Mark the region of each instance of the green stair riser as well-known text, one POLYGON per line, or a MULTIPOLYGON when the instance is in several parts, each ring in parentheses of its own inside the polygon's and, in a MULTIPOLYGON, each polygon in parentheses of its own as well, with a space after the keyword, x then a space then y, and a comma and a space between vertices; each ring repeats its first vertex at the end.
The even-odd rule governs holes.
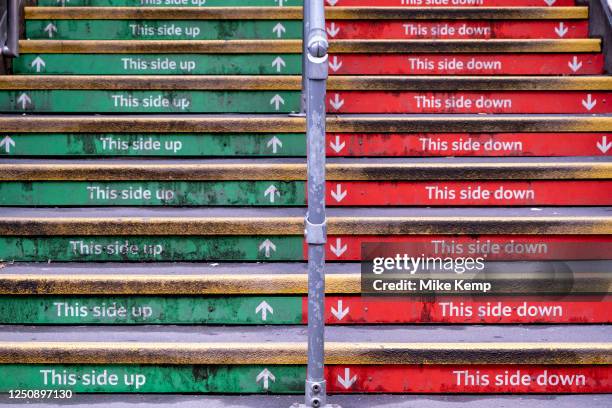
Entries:
POLYGON ((65 390, 69 389, 76 393, 175 393, 188 392, 211 393, 265 393, 263 379, 256 381, 257 376, 266 368, 275 376, 275 380, 268 381, 268 393, 302 393, 304 388, 305 366, 291 365, 264 366, 254 365, 178 365, 58 365, 31 365, 16 364, 12 365, 0 365, 0 377, 4 379, 0 384, 0 392, 23 389, 30 390, 65 390), (111 375, 116 375, 116 385, 85 384, 92 381, 92 372, 95 371, 93 377, 97 379, 100 374, 104 375, 106 370, 107 382, 111 375), (52 385, 51 370, 60 375, 52 385), (70 375, 74 376, 74 385, 70 385, 70 375), (45 384, 45 371, 48 380, 45 384))
POLYGON ((299 39, 302 35, 302 22, 297 20, 154 20, 27 20, 26 25, 26 39, 80 40, 220 40, 243 39, 299 39))
POLYGON ((145 90, 126 91, 122 90, 30 90, 28 91, 0 91, 0 112, 51 112, 142 113, 287 113, 300 110, 300 91, 167 91, 145 90))
POLYGON ((33 237, 6 237, 0 237, 0 260, 9 261, 37 261, 41 262, 54 261, 211 261, 303 261, 303 236, 122 236, 109 237, 91 236, 71 237, 67 236, 33 237), (267 258, 264 249, 260 250, 260 246, 267 238, 276 246, 276 250, 269 249, 267 258), (123 250, 115 244, 124 245, 128 241, 126 253, 117 253, 123 250))
POLYGON ((13 65, 14 74, 38 74, 43 75, 58 74, 88 75, 92 74, 105 75, 297 75, 301 74, 301 59, 299 54, 246 54, 242 55, 230 54, 164 54, 158 55, 142 54, 22 54, 19 58, 15 59, 13 65))
POLYGON ((257 134, 243 133, 237 134, 175 133, 171 134, 157 133, 108 133, 94 134, 72 133, 67 134, 39 133, 21 133, 19 134, 0 134, 0 139, 9 136, 14 142, 7 151, 6 145, 0 148, 0 156, 69 156, 73 155, 84 156, 247 156, 293 156, 304 157, 306 153, 305 134, 257 134), (279 143, 273 140, 274 136, 278 139, 279 143))
POLYGON ((114 297, 104 296, 1 296, 0 301, 0 324, 302 324, 302 296, 289 297, 285 296, 219 296, 215 297, 189 296, 118 296, 114 297), (263 309, 256 310, 265 301, 273 311, 266 310, 265 321, 262 317, 263 309))
POLYGON ((115 182, 101 181, 30 181, 26 182, 0 182, 0 205, 17 206, 84 206, 93 205, 184 206, 305 206, 305 182, 301 181, 282 182, 278 181, 143 181, 119 181, 115 182))

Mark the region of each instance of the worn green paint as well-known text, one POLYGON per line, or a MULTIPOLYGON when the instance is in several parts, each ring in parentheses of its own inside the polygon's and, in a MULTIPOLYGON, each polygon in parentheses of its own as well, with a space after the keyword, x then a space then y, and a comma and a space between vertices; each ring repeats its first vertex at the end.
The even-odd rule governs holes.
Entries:
POLYGON ((106 75, 297 75, 301 74, 301 56, 296 54, 146 54, 23 54, 13 61, 13 71, 17 74, 38 74, 42 75, 61 74, 87 75, 91 74, 106 75))
POLYGON ((81 262, 94 261, 303 261, 303 236, 115 236, 111 237, 101 236, 71 236, 27 237, 0 236, 0 261, 77 261, 81 262), (275 251, 271 249, 267 258, 264 249, 260 250, 260 246, 268 238, 276 247, 275 251), (126 253, 122 246, 133 250, 126 253))
MULTIPOLYGON (((59 0, 37 0, 38 6, 67 6, 65 7, 90 6, 100 7, 109 6, 131 6, 135 7, 139 6, 154 7, 258 7, 275 7, 279 6, 279 0, 59 0)), ((282 6, 302 6, 303 0, 282 0, 282 6)))
POLYGON ((77 40, 128 40, 132 39, 145 40, 218 40, 247 39, 300 39, 302 34, 302 20, 27 20, 26 25, 26 37, 32 39, 77 40), (55 30, 51 30, 49 24, 55 25, 55 30))
POLYGON ((63 365, 55 364, 43 365, 7 364, 0 366, 0 392, 7 392, 11 390, 40 390, 44 389, 71 390, 76 393, 251 393, 303 393, 306 366, 294 365, 132 365, 118 364, 96 365, 63 365), (256 378, 264 369, 268 369, 276 379, 268 382, 268 391, 264 390, 263 379, 257 382, 256 378), (99 385, 99 379, 106 377, 106 385, 99 385), (112 375, 113 381, 116 385, 107 384, 112 375), (92 385, 92 377, 96 378, 96 383, 92 385))
POLYGON ((52 113, 56 112, 107 113, 287 113, 298 111, 300 106, 300 91, 201 91, 113 90, 28 90, 26 91, 0 91, 0 112, 25 112, 52 113), (278 102, 278 111, 274 97, 278 102), (282 98, 283 103, 277 98, 282 98))
POLYGON ((203 297, 199 296, 86 296, 1 296, 0 301, 0 324, 300 324, 302 320, 302 298, 298 296, 230 296, 203 297), (266 311, 266 320, 263 320, 262 311, 256 312, 257 307, 264 301, 272 308, 272 312, 266 311))
POLYGON ((306 153, 305 134, 275 134, 267 133, 255 134, 217 133, 211 134, 197 133, 143 133, 125 134, 103 133, 99 134, 77 133, 60 134, 48 133, 34 133, 4 134, 0 133, 0 140, 8 136, 14 143, 8 149, 6 144, 0 148, 0 155, 13 156, 124 156, 229 156, 304 157, 306 153), (280 143, 273 141, 274 136, 280 143))
POLYGON ((278 181, 133 181, 20 181, 0 183, 0 205, 11 206, 88 206, 92 205, 115 206, 279 206, 298 206, 305 205, 305 182, 301 181, 282 182, 278 181))

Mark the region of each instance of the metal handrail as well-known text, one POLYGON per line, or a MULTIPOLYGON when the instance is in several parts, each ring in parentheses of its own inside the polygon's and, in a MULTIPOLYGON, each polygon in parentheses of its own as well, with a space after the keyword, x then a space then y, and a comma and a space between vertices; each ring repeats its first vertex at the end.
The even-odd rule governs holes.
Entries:
POLYGON ((19 38, 22 25, 21 18, 22 18, 23 0, 7 0, 7 9, 4 17, 7 25, 6 38, 4 38, 1 45, 0 54, 6 57, 14 58, 19 56, 19 38))
POLYGON ((305 220, 305 234, 308 245, 308 360, 305 393, 305 406, 316 408, 326 406, 326 382, 324 376, 324 343, 325 247, 327 239, 325 205, 325 181, 326 87, 328 72, 328 40, 325 28, 324 0, 304 0, 304 14, 303 93, 307 132, 308 210, 305 220))
POLYGON ((589 35, 592 37, 598 37, 602 39, 602 51, 604 56, 605 70, 607 74, 612 74, 612 0, 581 0, 582 3, 588 1, 589 9, 589 35))

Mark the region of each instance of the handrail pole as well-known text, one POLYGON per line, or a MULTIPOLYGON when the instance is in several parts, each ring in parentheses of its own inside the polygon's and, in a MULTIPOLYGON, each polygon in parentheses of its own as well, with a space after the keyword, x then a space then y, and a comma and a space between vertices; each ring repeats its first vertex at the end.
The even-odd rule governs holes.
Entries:
POLYGON ((21 24, 21 16, 22 0, 8 0, 7 5, 7 36, 6 41, 1 50, 1 54, 6 57, 14 58, 19 56, 19 40, 21 24))
POLYGON ((302 88, 300 104, 300 114, 304 115, 306 111, 306 107, 307 77, 306 73, 307 67, 307 56, 308 52, 307 41, 310 29, 310 22, 308 17, 310 14, 310 0, 303 0, 303 17, 302 50, 302 88))
POLYGON ((308 32, 305 38, 306 49, 304 54, 305 68, 303 75, 305 80, 307 141, 307 160, 308 210, 305 220, 305 234, 308 245, 308 359, 305 398, 305 406, 318 408, 326 405, 326 382, 324 376, 324 364, 325 260, 325 245, 327 240, 326 225, 325 190, 325 133, 326 107, 325 98, 328 73, 328 41, 326 32, 323 0, 304 0, 305 10, 304 19, 308 32))

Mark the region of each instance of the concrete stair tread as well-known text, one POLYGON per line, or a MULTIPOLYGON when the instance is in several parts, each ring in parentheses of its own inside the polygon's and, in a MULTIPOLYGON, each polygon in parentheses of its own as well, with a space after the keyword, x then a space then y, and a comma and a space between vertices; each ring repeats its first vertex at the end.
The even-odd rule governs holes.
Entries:
MULTIPOLYGON (((51 363, 74 364, 82 363, 147 364, 305 364, 307 328, 292 326, 137 326, 133 327, 113 326, 109 327, 83 326, 0 326, 0 363, 51 363)), ((605 325, 582 325, 569 329, 563 326, 495 326, 456 326, 330 326, 326 331, 326 364, 333 364, 585 364, 610 364, 612 360, 612 327, 605 325)))
MULTIPOLYGON (((240 207, 236 208, 108 208, 64 208, 60 209, 15 207, 3 209, 0 219, 0 233, 7 236, 98 235, 214 236, 227 235, 303 235, 305 209, 300 208, 258 209, 240 207)), ((481 208, 370 208, 356 207, 351 209, 333 208, 328 211, 328 234, 333 235, 360 235, 453 234, 607 234, 612 232, 612 209, 608 207, 481 208)))
MULTIPOLYGON (((161 209, 151 208, 139 208, 119 207, 110 209, 103 207, 79 208, 36 208, 14 207, 12 208, 3 208, 0 220, 8 220, 16 218, 65 219, 73 217, 117 220, 123 218, 135 218, 143 220, 157 217, 181 219, 203 219, 221 217, 229 219, 252 218, 288 218, 298 217, 301 221, 306 210, 301 208, 285 208, 279 209, 261 208, 257 209, 241 207, 237 208, 165 208, 161 209)), ((612 207, 591 207, 587 208, 577 207, 505 208, 373 208, 355 207, 350 209, 340 208, 328 208, 328 217, 333 218, 339 217, 374 218, 417 218, 424 217, 433 219, 437 218, 454 217, 458 220, 463 217, 496 218, 500 217, 517 218, 523 217, 533 219, 584 217, 597 219, 601 217, 612 217, 612 207)))
MULTIPOLYGON (((21 275, 38 274, 52 278, 56 275, 63 276, 67 275, 74 276, 82 275, 105 277, 132 275, 149 275, 158 277, 178 275, 194 277, 219 274, 246 275, 258 274, 275 275, 301 275, 307 273, 307 263, 300 263, 183 263, 169 263, 157 262, 153 264, 100 263, 94 264, 68 263, 21 263, 3 264, 0 270, 0 275, 21 275)), ((348 264, 332 264, 326 265, 326 273, 332 274, 345 273, 359 273, 359 265, 347 263, 348 264)))
MULTIPOLYGON (((222 295, 238 296, 271 294, 278 295, 303 295, 307 293, 307 265, 303 263, 157 263, 148 265, 138 264, 101 263, 88 265, 76 263, 15 263, 0 265, 0 293, 8 295, 222 295)), ((488 262, 486 274, 467 272, 459 277, 466 280, 485 281, 492 284, 492 292, 487 295, 502 294, 541 295, 562 293, 566 295, 607 295, 611 289, 609 261, 578 261, 556 262, 525 261, 521 262, 488 262)), ((359 263, 328 263, 326 267, 326 294, 340 294, 357 295, 361 293, 361 272, 359 263)), ((453 281, 457 279, 457 274, 431 269, 426 276, 453 281)))
MULTIPOLYGON (((293 19, 302 20, 302 7, 205 7, 200 8, 186 7, 144 7, 25 7, 25 18, 29 20, 68 19, 74 20, 83 19, 132 19, 196 20, 203 19, 221 20, 260 19, 264 20, 293 19)), ((434 19, 440 20, 455 19, 493 19, 497 20, 518 19, 584 19, 588 17, 588 7, 582 7, 467 7, 455 8, 451 7, 437 8, 375 7, 327 7, 325 11, 327 20, 386 19, 417 19, 421 20, 434 19)))
MULTIPOLYGON (((301 76, 264 76, 242 75, 220 76, 199 75, 189 76, 165 75, 132 75, 128 76, 88 75, 48 76, 10 75, 0 77, 0 90, 49 90, 53 89, 96 90, 140 89, 179 90, 244 90, 252 91, 299 90, 301 86, 301 76)), ((475 90, 522 91, 612 91, 612 76, 601 76, 573 76, 558 77, 524 76, 509 77, 497 76, 335 76, 328 78, 328 91, 403 91, 407 90, 450 91, 475 90)))
MULTIPOLYGON (((302 342, 306 340, 307 328, 302 326, 132 326, 99 327, 95 326, 14 326, 0 325, 0 342, 6 343, 31 342, 48 342, 72 344, 80 342, 102 343, 110 345, 121 343, 184 343, 201 344, 244 343, 256 350, 258 343, 285 343, 302 342)), ((612 325, 586 325, 574 326, 570 329, 557 325, 481 325, 459 326, 437 325, 415 326, 359 326, 330 326, 326 328, 326 341, 333 343, 368 343, 367 347, 374 349, 380 344, 390 343, 413 344, 459 344, 540 343, 544 345, 551 343, 582 344, 597 343, 607 343, 612 351, 612 325)))
MULTIPOLYGON (((0 114, 0 122, 4 132, 150 132, 154 133, 173 132, 250 132, 258 133, 283 132, 305 132, 305 118, 274 114, 257 115, 253 114, 193 114, 171 115, 158 114, 140 115, 68 115, 64 114, 52 115, 44 114, 30 115, 0 114)), ((546 115, 538 114, 520 115, 432 114, 428 115, 418 114, 387 115, 383 114, 327 114, 327 132, 425 132, 429 131, 444 132, 537 132, 608 131, 612 130, 612 115, 546 115)))
MULTIPOLYGON (((607 163, 611 161, 611 157, 586 156, 584 157, 434 157, 429 158, 415 157, 398 158, 390 157, 373 158, 369 157, 358 158, 340 157, 327 157, 327 163, 336 166, 347 165, 379 166, 398 165, 423 166, 430 165, 443 165, 465 167, 476 166, 480 164, 510 166, 532 165, 542 163, 543 166, 550 165, 561 165, 607 163)), ((78 166, 82 165, 103 166, 132 165, 136 166, 159 165, 173 166, 190 165, 212 166, 217 165, 241 165, 246 163, 268 165, 300 165, 306 163, 304 158, 277 158, 271 157, 254 159, 250 158, 194 158, 190 157, 182 158, 143 158, 139 157, 131 158, 78 158, 64 159, 42 158, 38 159, 30 158, 13 158, 9 157, 3 157, 2 163, 9 165, 35 165, 48 166, 64 164, 78 166)))
MULTIPOLYGON (((520 408, 574 408, 578 406, 587 406, 591 408, 608 408, 612 403, 612 395, 599 394, 553 395, 496 395, 492 396, 464 395, 400 395, 389 394, 358 395, 328 395, 328 403, 337 404, 345 408, 361 407, 366 408, 456 408, 489 408, 493 406, 520 408)), ((134 394, 112 395, 96 394, 98 395, 75 394, 69 405, 73 408, 101 407, 106 408, 140 408, 144 406, 155 406, 185 408, 200 408, 204 405, 209 408, 287 408, 296 402, 302 402, 304 396, 296 395, 254 395, 244 396, 172 395, 165 394, 151 395, 140 395, 134 394)), ((35 400, 29 402, 28 407, 39 408, 65 406, 65 402, 50 400, 43 402, 35 400)), ((0 395, 0 403, 10 406, 19 404, 4 395, 0 395)))
MULTIPOLYGON (((191 53, 239 54, 248 53, 301 53, 301 40, 284 40, 117 40, 20 40, 20 52, 24 54, 40 53, 81 54, 144 53, 148 54, 191 53)), ((408 40, 334 40, 330 42, 329 52, 333 54, 358 53, 382 53, 386 54, 405 53, 565 53, 601 52, 601 40, 593 37, 583 39, 531 39, 443 40, 422 39, 408 40)))
MULTIPOLYGON (((250 263, 218 262, 191 263, 183 262, 158 262, 151 264, 106 262, 102 263, 80 263, 76 262, 64 263, 34 263, 20 262, 18 263, 4 263, 0 269, 0 280, 7 275, 16 277, 23 276, 34 276, 45 277, 50 280, 83 276, 100 279, 128 278, 135 275, 142 276, 151 276, 152 281, 158 278, 178 276, 192 277, 194 279, 211 275, 237 275, 302 276, 307 274, 307 263, 301 262, 250 263)), ((511 262, 488 262, 492 272, 503 274, 536 274, 539 270, 560 263, 556 261, 549 262, 542 261, 515 261, 511 262), (494 270, 499 268, 499 272, 494 270)), ((592 274, 605 274, 611 270, 607 260, 589 261, 562 261, 575 273, 587 275, 592 274)), ((340 263, 327 263, 325 269, 327 275, 357 276, 361 272, 359 263, 340 263)))
MULTIPOLYGON (((306 180, 306 165, 304 159, 283 159, 277 158, 249 159, 147 159, 104 158, 67 160, 49 159, 5 159, 0 164, 0 180, 72 180, 208 180, 212 181, 227 180, 306 180)), ((580 159, 569 157, 553 158, 469 158, 365 158, 361 159, 329 158, 327 164, 327 180, 363 180, 367 181, 386 180, 433 180, 556 179, 603 179, 612 178, 612 161, 606 157, 585 157, 580 159)))

